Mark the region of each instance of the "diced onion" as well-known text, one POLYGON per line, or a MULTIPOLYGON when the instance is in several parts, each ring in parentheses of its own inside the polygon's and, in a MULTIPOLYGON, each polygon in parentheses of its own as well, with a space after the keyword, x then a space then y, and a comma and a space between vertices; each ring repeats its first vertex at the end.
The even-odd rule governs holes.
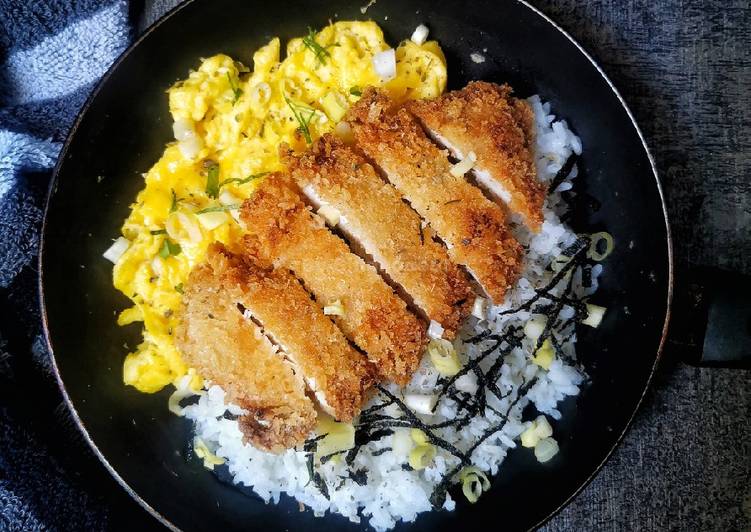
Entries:
POLYGON ((328 305, 324 306, 323 311, 325 315, 329 315, 344 316, 344 308, 340 300, 337 300, 328 305))
POLYGON ((193 443, 193 449, 196 456, 203 459, 204 467, 213 470, 215 465, 220 465, 225 463, 225 459, 221 458, 210 451, 208 447, 202 439, 196 436, 193 443))
POLYGON ((555 355, 555 350, 550 340, 551 339, 546 339, 537 351, 532 359, 532 362, 546 370, 548 370, 554 359, 555 355))
POLYGON ((324 218, 329 225, 333 227, 339 223, 340 217, 340 213, 337 209, 330 205, 323 205, 318 209, 317 213, 324 218))
POLYGON ((206 212, 198 214, 197 216, 200 223, 205 229, 210 230, 216 229, 218 227, 227 222, 228 218, 226 212, 219 211, 215 212, 206 212))
POLYGON ((476 156, 474 152, 470 151, 465 158, 461 161, 455 164, 450 168, 449 172, 455 177, 461 177, 472 169, 477 160, 476 156))
POLYGON ((194 125, 191 119, 181 118, 176 120, 173 124, 173 133, 176 140, 181 141, 185 140, 195 135, 194 125))
POLYGON ((614 250, 614 240, 611 234, 604 232, 600 232, 590 235, 591 240, 589 248, 586 255, 591 259, 598 262, 604 260, 614 250), (600 242, 604 242, 605 247, 603 251, 599 253, 600 242))
POLYGON ((543 315, 536 315, 532 317, 525 323, 524 330, 525 335, 532 340, 535 341, 540 337, 544 330, 547 323, 547 317, 543 315))
POLYGON ((404 403, 410 408, 416 412, 422 414, 429 415, 433 414, 433 410, 435 406, 437 399, 436 395, 410 394, 405 394, 404 399, 404 403))
POLYGON ((418 45, 422 45, 427 39, 429 33, 429 29, 423 24, 421 24, 416 27, 411 37, 411 41, 418 45))
POLYGON ((103 253, 103 257, 108 260, 114 264, 116 264, 118 261, 127 250, 130 246, 131 242, 127 239, 123 237, 118 237, 108 249, 103 253))
POLYGON ((480 469, 475 466, 465 467, 460 473, 459 478, 462 484, 462 492, 470 503, 475 503, 483 492, 490 489, 490 482, 485 474, 480 469))
POLYGON ((421 470, 428 466, 433 460, 436 454, 436 448, 431 444, 422 444, 416 446, 410 451, 408 461, 409 465, 415 470, 421 470))
POLYGON ((396 77, 396 63, 395 50, 391 48, 374 55, 372 60, 375 71, 382 81, 388 81, 396 77))
POLYGON ((582 320, 581 324, 582 323, 591 327, 596 328, 600 325, 606 311, 605 307, 587 303, 586 305, 587 315, 586 319, 582 320))
POLYGON ((407 456, 414 446, 414 442, 408 429, 404 428, 396 428, 393 435, 391 447, 393 452, 398 456, 407 456))
POLYGON ((351 127, 349 123, 345 121, 342 121, 337 124, 334 129, 334 134, 342 140, 346 144, 350 144, 354 143, 354 135, 351 127))
POLYGON ((427 335, 431 338, 438 339, 442 338, 444 332, 444 328, 437 321, 431 320, 427 331, 427 335))
POLYGON ((473 304, 472 315, 480 320, 485 319, 486 315, 486 310, 487 300, 482 297, 476 297, 473 304))
POLYGON ((182 140, 178 141, 178 147, 181 153, 185 158, 190 159, 196 158, 204 146, 204 141, 195 133, 182 140))
POLYGON ((461 368, 461 364, 457 354, 452 343, 443 339, 431 339, 428 344, 427 350, 431 360, 438 373, 444 376, 452 376, 458 373, 461 368))
POLYGON ((196 215, 183 211, 175 211, 169 215, 165 223, 165 228, 168 234, 172 239, 180 241, 188 240, 195 243, 200 242, 203 237, 196 215))
POLYGON ((478 388, 477 376, 472 372, 459 376, 454 383, 456 389, 473 395, 477 392, 478 388))
POLYGON ((534 452, 535 456, 540 463, 545 463, 554 457, 559 451, 559 447, 557 441, 551 437, 546 437, 548 438, 541 439, 534 448, 534 452))

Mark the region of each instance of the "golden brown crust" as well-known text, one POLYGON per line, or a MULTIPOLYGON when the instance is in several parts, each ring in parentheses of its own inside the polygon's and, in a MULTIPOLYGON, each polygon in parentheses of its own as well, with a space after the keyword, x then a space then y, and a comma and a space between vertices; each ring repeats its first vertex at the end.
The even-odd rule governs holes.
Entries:
POLYGON ((474 295, 465 274, 449 258, 444 247, 423 234, 422 222, 418 214, 403 202, 398 192, 389 184, 383 181, 364 157, 335 137, 328 134, 316 141, 310 150, 298 156, 286 156, 285 160, 293 177, 304 192, 337 209, 342 216, 340 226, 361 248, 377 262, 386 275, 403 289, 428 319, 434 320, 443 326, 447 338, 453 338, 457 330, 470 311, 474 295))
POLYGON ((220 282, 237 287, 236 299, 263 328, 264 332, 283 349, 284 353, 300 371, 307 384, 316 395, 323 408, 341 421, 351 421, 367 398, 368 390, 372 386, 371 370, 365 358, 353 349, 333 322, 327 318, 298 281, 288 271, 281 269, 266 269, 253 262, 251 258, 232 254, 220 245, 211 245, 207 258, 220 282))
POLYGON ((302 281, 322 307, 339 301, 344 309, 344 316, 332 316, 344 333, 349 338, 365 352, 381 377, 402 385, 407 383, 419 364, 423 348, 425 327, 377 273, 374 268, 352 253, 344 242, 329 231, 320 217, 314 215, 303 202, 287 176, 277 174, 266 179, 252 197, 245 202, 240 212, 248 232, 245 243, 248 254, 273 263, 275 267, 289 269, 302 281))
POLYGON ((500 185, 510 195, 509 210, 521 214, 530 229, 537 233, 543 220, 542 209, 546 193, 544 185, 538 180, 533 153, 535 135, 533 111, 526 101, 511 97, 512 89, 507 85, 501 85, 485 82, 471 82, 461 90, 453 91, 435 99, 414 101, 407 104, 410 111, 417 116, 427 129, 444 139, 461 153, 466 154, 472 151, 477 155, 476 171, 485 173, 487 179, 500 185))
POLYGON ((453 177, 449 171, 451 165, 444 150, 437 148, 425 135, 415 118, 405 108, 395 108, 386 94, 368 87, 359 102, 351 108, 349 118, 358 147, 383 170, 389 180, 403 195, 447 245, 450 258, 466 267, 496 304, 502 302, 507 290, 516 280, 520 272, 522 250, 507 228, 502 210, 462 177, 453 177))
POLYGON ((275 349, 255 323, 245 319, 237 308, 238 287, 233 284, 226 284, 209 264, 201 264, 193 270, 185 287, 180 322, 176 330, 176 341, 185 361, 202 376, 223 388, 229 401, 249 411, 238 420, 245 439, 261 449, 276 452, 301 444, 315 426, 316 416, 314 405, 306 395, 303 380, 275 349))

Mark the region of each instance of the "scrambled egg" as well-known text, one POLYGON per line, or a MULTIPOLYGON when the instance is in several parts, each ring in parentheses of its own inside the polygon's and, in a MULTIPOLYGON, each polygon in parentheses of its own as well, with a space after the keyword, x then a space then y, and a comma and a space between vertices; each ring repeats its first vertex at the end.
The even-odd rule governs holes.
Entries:
MULTIPOLYGON (((396 49, 396 76, 384 83, 373 67, 373 55, 390 48, 375 22, 336 22, 319 32, 289 41, 284 61, 280 60, 280 40, 276 37, 253 55, 253 71, 223 54, 206 59, 188 78, 175 84, 168 92, 177 143, 169 144, 160 160, 145 175, 145 188, 139 193, 121 232, 131 244, 114 266, 114 285, 135 303, 119 315, 119 325, 143 322, 143 342, 124 359, 124 382, 144 392, 155 392, 183 376, 189 371, 172 339, 183 286, 193 266, 201 261, 210 242, 219 241, 234 249, 244 232, 237 220, 237 206, 250 195, 266 173, 279 170, 278 145, 283 142, 303 151, 311 140, 332 130, 366 85, 383 86, 398 100, 436 97, 444 91, 446 83, 446 61, 438 44, 432 40, 421 45, 404 40, 396 49)), ((201 386, 200 378, 196 376, 192 386, 201 386)))

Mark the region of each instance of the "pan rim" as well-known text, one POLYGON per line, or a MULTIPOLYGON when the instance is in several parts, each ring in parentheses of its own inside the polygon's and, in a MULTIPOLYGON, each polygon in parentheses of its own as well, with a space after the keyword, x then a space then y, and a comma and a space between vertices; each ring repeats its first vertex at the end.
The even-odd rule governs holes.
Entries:
MULTIPOLYGON (((112 466, 91 437, 68 393, 58 367, 50 335, 44 289, 44 255, 49 208, 58 182, 59 173, 73 139, 82 120, 106 83, 120 65, 140 44, 169 19, 196 0, 186 0, 168 11, 149 27, 122 52, 99 81, 81 108, 67 136, 52 173, 45 202, 43 220, 40 233, 38 260, 38 292, 43 333, 57 384, 65 402, 86 442, 109 473, 138 504, 168 529, 179 532, 180 528, 173 523, 143 499, 112 466)), ((596 70, 619 101, 637 134, 649 161, 660 201, 665 226, 668 264, 668 278, 665 316, 660 339, 653 363, 641 394, 622 430, 601 461, 594 469, 566 499, 528 530, 534 530, 551 520, 575 499, 597 476, 626 436, 652 384, 655 373, 662 357, 669 326, 674 287, 674 260, 673 243, 664 192, 653 155, 631 110, 623 97, 604 71, 587 50, 565 30, 548 16, 525 0, 513 0, 530 10, 562 35, 579 51, 596 70)))

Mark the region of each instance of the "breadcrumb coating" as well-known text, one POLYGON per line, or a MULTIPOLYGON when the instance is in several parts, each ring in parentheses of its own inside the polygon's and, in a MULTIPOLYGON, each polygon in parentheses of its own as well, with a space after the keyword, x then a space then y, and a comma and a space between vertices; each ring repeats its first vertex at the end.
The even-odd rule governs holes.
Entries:
POLYGON ((339 420, 350 421, 358 414, 362 405, 367 399, 369 389, 373 383, 370 366, 364 356, 355 350, 332 321, 325 315, 296 278, 288 270, 266 268, 254 262, 253 257, 234 255, 216 244, 210 251, 207 259, 223 283, 238 287, 237 300, 244 308, 246 313, 262 327, 265 334, 284 351, 285 355, 301 373, 307 385, 315 395, 323 409, 339 420))
POLYGON ((445 337, 452 338, 463 321, 469 314, 474 297, 466 275, 450 259, 443 245, 426 236, 420 216, 404 202, 395 188, 383 180, 361 154, 332 135, 325 134, 306 152, 297 156, 286 153, 284 158, 290 172, 304 194, 316 205, 329 205, 341 215, 337 227, 367 255, 371 257, 388 278, 400 287, 427 319, 437 321, 445 329, 445 337))
POLYGON ((176 340, 186 362, 198 371, 200 375, 223 388, 229 401, 249 411, 237 420, 245 440, 262 449, 272 452, 278 452, 302 443, 315 426, 316 412, 313 404, 306 394, 303 379, 275 348, 255 323, 244 318, 236 306, 242 289, 210 264, 204 263, 193 269, 185 286, 181 318, 176 331, 176 340))
POLYGON ((538 180, 534 158, 534 116, 530 105, 525 101, 512 97, 511 86, 478 81, 469 83, 464 89, 449 92, 437 98, 429 100, 416 100, 407 104, 408 109, 417 117, 434 138, 451 150, 456 157, 462 159, 471 151, 478 157, 473 170, 478 181, 507 204, 511 211, 520 214, 529 228, 536 232, 540 229, 543 219, 542 209, 546 193, 544 185, 538 180))
POLYGON ((520 275, 522 248, 509 232, 502 209, 483 195, 481 191, 462 176, 456 177, 450 173, 451 164, 445 151, 438 148, 426 136, 416 118, 403 107, 396 107, 386 94, 371 87, 365 90, 361 99, 350 109, 349 120, 358 147, 379 166, 387 178, 436 233, 447 246, 449 255, 455 262, 464 266, 496 304, 502 302, 506 292, 520 275))
MULTIPOLYGON (((384 281, 373 267, 351 252, 345 242, 329 231, 322 219, 310 211, 287 175, 277 174, 267 178, 241 208, 241 217, 247 229, 245 244, 248 254, 276 267, 291 270, 314 296, 321 307, 338 304, 343 308, 342 314, 331 316, 347 337, 363 350, 381 378, 403 385, 409 382, 421 359, 426 326, 406 308, 406 304, 384 281)), ((295 322, 290 314, 289 323, 295 322)))

